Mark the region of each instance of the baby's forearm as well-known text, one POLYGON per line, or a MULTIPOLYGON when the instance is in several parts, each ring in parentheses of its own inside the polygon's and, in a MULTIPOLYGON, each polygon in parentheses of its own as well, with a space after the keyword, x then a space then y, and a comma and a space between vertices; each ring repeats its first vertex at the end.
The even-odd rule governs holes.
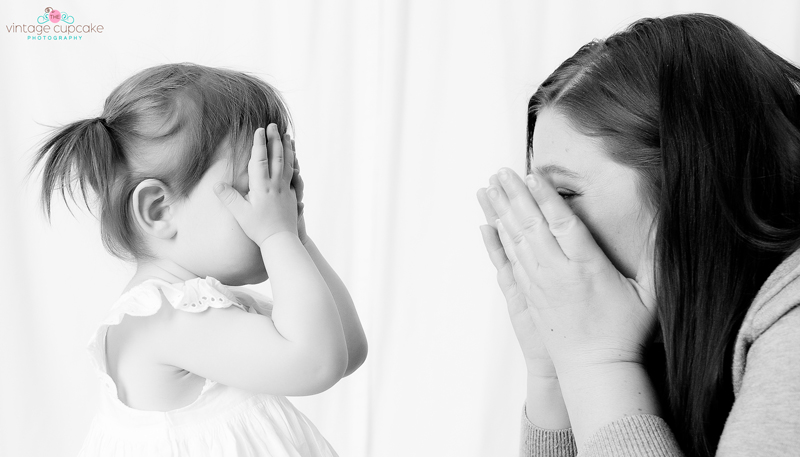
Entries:
POLYGON ((347 346, 348 362, 345 376, 355 371, 366 359, 368 345, 364 331, 352 299, 345 285, 326 260, 312 240, 307 238, 304 246, 325 281, 336 304, 343 329, 347 346))
POLYGON ((341 323, 334 299, 325 280, 306 249, 295 235, 289 232, 280 232, 271 236, 260 245, 265 266, 270 277, 274 299, 272 318, 276 329, 285 339, 299 345, 303 353, 314 359, 313 365, 318 365, 321 370, 337 372, 340 378, 344 372, 346 364, 347 349, 341 323))

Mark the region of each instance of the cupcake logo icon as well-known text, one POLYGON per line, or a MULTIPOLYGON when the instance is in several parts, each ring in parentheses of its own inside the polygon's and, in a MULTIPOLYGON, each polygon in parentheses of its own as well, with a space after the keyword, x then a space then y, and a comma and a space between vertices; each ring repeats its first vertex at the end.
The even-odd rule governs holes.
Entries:
POLYGON ((64 12, 48 7, 44 9, 45 14, 39 16, 37 21, 40 25, 49 22, 54 24, 62 21, 67 24, 73 24, 75 18, 64 12))

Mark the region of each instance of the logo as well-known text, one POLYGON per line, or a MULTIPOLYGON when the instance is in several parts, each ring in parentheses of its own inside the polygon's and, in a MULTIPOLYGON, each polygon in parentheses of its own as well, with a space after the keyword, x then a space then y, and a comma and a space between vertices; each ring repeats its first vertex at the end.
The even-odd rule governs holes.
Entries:
POLYGON ((8 33, 19 34, 25 34, 27 41, 82 41, 86 36, 100 34, 104 33, 104 26, 92 23, 86 24, 75 24, 75 18, 65 11, 60 11, 51 7, 46 7, 43 14, 37 17, 37 24, 18 24, 14 23, 5 26, 8 33))
POLYGON ((67 24, 73 24, 74 18, 65 12, 60 12, 48 6, 45 10, 45 15, 39 16, 37 20, 39 24, 44 24, 48 22, 57 23, 63 20, 67 24))

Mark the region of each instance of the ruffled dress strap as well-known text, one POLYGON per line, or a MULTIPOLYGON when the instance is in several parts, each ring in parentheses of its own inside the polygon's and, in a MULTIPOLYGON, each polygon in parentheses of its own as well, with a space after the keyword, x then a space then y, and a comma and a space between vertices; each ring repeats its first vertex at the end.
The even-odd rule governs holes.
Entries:
POLYGON ((151 316, 168 303, 177 310, 199 313, 211 308, 235 307, 248 312, 271 316, 272 304, 270 299, 248 288, 226 286, 208 276, 174 284, 158 280, 148 280, 124 293, 115 303, 91 339, 89 345, 92 360, 102 381, 107 388, 101 396, 99 407, 83 445, 79 457, 183 456, 202 457, 252 456, 295 457, 337 457, 336 453, 312 423, 283 396, 251 392, 206 379, 200 394, 191 404, 168 411, 139 410, 128 407, 118 398, 116 385, 107 373, 105 343, 108 328, 121 322, 125 316, 151 316))
MULTIPOLYGON (((182 283, 170 283, 157 279, 147 280, 123 293, 112 306, 109 312, 89 341, 88 348, 92 362, 109 394, 116 399, 117 395, 116 385, 107 373, 107 367, 105 347, 106 334, 110 326, 119 324, 126 315, 141 317, 155 315, 163 304, 162 294, 173 308, 192 313, 199 313, 211 308, 221 308, 236 307, 246 312, 271 311, 271 301, 266 297, 258 295, 258 299, 251 297, 253 292, 237 288, 233 291, 213 277, 191 279, 182 283)), ((215 383, 207 379, 203 393, 215 383)))

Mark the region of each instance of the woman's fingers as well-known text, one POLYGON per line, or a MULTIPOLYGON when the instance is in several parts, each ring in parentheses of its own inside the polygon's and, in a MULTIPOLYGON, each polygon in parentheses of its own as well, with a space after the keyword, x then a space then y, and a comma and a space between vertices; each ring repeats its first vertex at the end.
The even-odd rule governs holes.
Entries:
POLYGON ((579 261, 593 259, 599 256, 605 257, 605 255, 596 243, 588 229, 548 181, 541 176, 527 175, 525 182, 527 187, 537 204, 547 222, 551 236, 555 238, 561 250, 567 259, 579 261))
POLYGON ((497 271, 497 280, 503 294, 509 306, 509 311, 513 314, 522 311, 525 306, 526 301, 524 296, 520 290, 513 271, 513 267, 507 256, 496 229, 488 225, 482 225, 480 228, 484 243, 492 263, 495 267, 497 271))
POLYGON ((520 260, 517 254, 515 243, 511 238, 503 223, 499 220, 497 224, 498 226, 497 232, 505 254, 511 267, 511 272, 520 289, 528 294, 531 282, 530 276, 535 270, 526 271, 526 268, 537 268, 538 264, 528 261, 529 265, 526 267, 520 260))
POLYGON ((507 240, 502 239, 504 234, 500 233, 500 237, 506 252, 513 249, 519 262, 530 274, 534 274, 538 268, 538 262, 535 251, 536 246, 530 245, 519 225, 517 220, 512 212, 508 198, 503 188, 492 185, 486 191, 488 198, 492 205, 498 216, 496 224, 499 233, 501 230, 501 222, 506 233, 507 240))
POLYGON ((257 192, 261 192, 265 190, 269 177, 269 164, 266 137, 266 133, 264 128, 258 128, 254 133, 253 145, 250 158, 248 162, 248 168, 249 190, 257 192))
POLYGON ((507 257, 497 230, 493 226, 483 225, 480 228, 484 243, 494 266, 497 270, 497 280, 506 301, 512 324, 527 362, 529 373, 535 373, 543 377, 556 377, 555 369, 538 332, 535 321, 537 314, 536 309, 530 306, 526 295, 528 286, 518 281, 519 277, 528 279, 524 272, 516 276, 512 268, 512 263, 507 257))
POLYGON ((477 193, 477 198, 480 205, 483 211, 487 224, 492 227, 496 229, 496 221, 498 218, 498 216, 492 205, 486 192, 488 190, 485 188, 480 188, 477 193))
POLYGON ((525 237, 530 245, 534 247, 537 262, 542 265, 553 265, 566 259, 564 253, 551 232, 548 221, 542 212, 523 181, 516 173, 509 169, 504 168, 498 173, 499 181, 508 199, 510 211, 518 223, 515 227, 507 224, 506 228, 512 230, 519 229, 521 234, 512 233, 512 238, 525 237))
POLYGON ((284 169, 284 150, 281 137, 275 124, 270 124, 267 128, 266 134, 267 136, 267 150, 269 158, 269 175, 272 186, 280 185, 284 169))
POLYGON ((494 227, 487 225, 482 225, 480 228, 484 243, 491 262, 498 271, 508 266, 510 267, 510 264, 500 240, 497 231, 494 227))

